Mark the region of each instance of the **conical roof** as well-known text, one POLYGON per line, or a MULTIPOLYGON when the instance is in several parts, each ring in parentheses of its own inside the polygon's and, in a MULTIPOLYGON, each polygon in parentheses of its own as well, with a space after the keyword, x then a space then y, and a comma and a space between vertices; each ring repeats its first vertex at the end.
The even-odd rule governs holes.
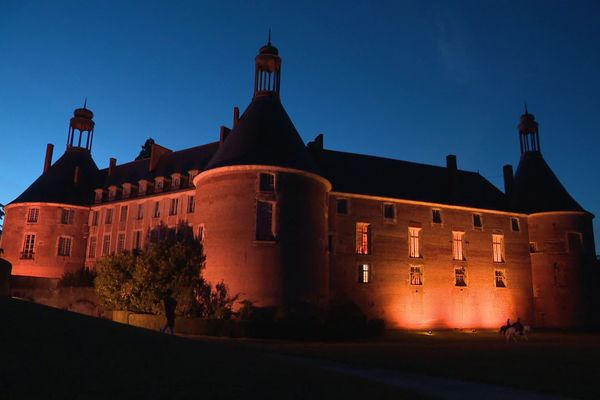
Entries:
POLYGON ((527 152, 523 154, 515 175, 514 182, 514 205, 517 210, 527 213, 531 213, 555 211, 585 211, 573 198, 567 191, 558 179, 546 162, 540 152, 537 151, 533 152, 527 152))
POLYGON ((317 172, 317 168, 305 145, 280 101, 276 96, 256 96, 242 115, 236 127, 232 130, 207 166, 207 170, 225 166, 244 165, 265 165, 285 167, 312 172, 317 172))
POLYGON ((35 181, 19 196, 11 203, 40 202, 59 203, 73 205, 90 205, 93 201, 95 188, 99 174, 97 166, 93 160, 89 151, 79 148, 70 148, 43 174, 35 181), (79 167, 79 180, 77 184, 75 182, 75 173, 76 167, 79 167))

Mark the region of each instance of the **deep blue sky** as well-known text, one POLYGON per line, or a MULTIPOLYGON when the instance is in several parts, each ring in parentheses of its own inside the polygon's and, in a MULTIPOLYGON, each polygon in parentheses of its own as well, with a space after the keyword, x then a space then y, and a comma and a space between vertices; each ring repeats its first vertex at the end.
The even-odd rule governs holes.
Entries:
MULTIPOLYGON (((305 142, 323 132, 327 148, 443 165, 447 154, 456 153, 460 169, 478 171, 502 189, 501 165, 519 163, 519 148, 516 127, 525 99, 540 124, 542 153, 573 197, 600 219, 600 197, 598 149, 600 144, 600 1, 563 1, 385 2, 363 1, 268 2, 38 1, 0 0, 0 203, 9 203, 41 173, 46 143, 55 143, 55 160, 63 153, 71 111, 88 98, 88 107, 95 112, 96 130, 93 155, 99 167, 106 167, 110 156, 121 162, 133 160, 147 136, 174 150, 218 140, 219 125, 231 125, 233 105, 244 109, 252 96, 253 59, 271 26, 274 42, 283 58, 281 99, 305 142)), ((595 223, 597 243, 600 243, 600 223, 595 223)))

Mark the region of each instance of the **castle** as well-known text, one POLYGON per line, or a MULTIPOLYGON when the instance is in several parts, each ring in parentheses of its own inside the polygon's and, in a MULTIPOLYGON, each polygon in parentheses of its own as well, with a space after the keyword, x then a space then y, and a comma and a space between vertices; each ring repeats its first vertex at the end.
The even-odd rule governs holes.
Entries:
POLYGON ((242 115, 235 107, 232 129, 221 127, 219 141, 174 152, 154 143, 146 156, 121 165, 111 158, 108 169, 98 169, 91 154, 94 131, 93 113, 84 105, 71 117, 65 154, 52 164, 53 145, 48 145, 42 175, 7 207, 1 246, 16 275, 55 279, 83 265, 93 267, 96 260, 109 254, 144 247, 159 224, 174 226, 182 221, 191 225, 204 245, 207 260, 204 276, 210 282, 224 281, 232 292, 260 307, 275 307, 307 302, 322 306, 332 299, 350 299, 370 317, 386 319, 388 326, 411 329, 493 327, 518 316, 535 326, 565 328, 582 327, 588 318, 586 280, 596 264, 591 214, 583 209, 566 191, 541 155, 538 125, 533 115, 525 111, 518 126, 522 159, 514 175, 511 166, 504 166, 504 193, 479 174, 458 169, 456 156, 448 155, 446 168, 325 149, 322 134, 305 146, 280 101, 281 60, 277 48, 268 42, 255 58, 254 96, 242 115))

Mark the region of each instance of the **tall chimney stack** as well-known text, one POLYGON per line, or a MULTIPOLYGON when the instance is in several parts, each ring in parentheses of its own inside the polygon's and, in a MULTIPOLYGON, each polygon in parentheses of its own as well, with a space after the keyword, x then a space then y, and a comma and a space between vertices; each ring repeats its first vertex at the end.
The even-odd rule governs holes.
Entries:
POLYGON ((47 144, 45 159, 44 164, 43 173, 46 173, 50 167, 52 163, 53 148, 53 144, 47 144))
POLYGON ((239 120, 239 109, 236 105, 234 108, 233 129, 234 128, 236 128, 238 124, 239 120))
POLYGON ((457 171, 457 159, 456 155, 449 154, 446 158, 447 166, 448 170, 455 171, 457 171))
POLYGON ((503 168, 504 183, 505 193, 509 199, 511 199, 513 195, 514 189, 514 177, 512 165, 504 165, 503 168))
POLYGON ((111 176, 114 172, 114 170, 116 166, 116 159, 111 157, 109 160, 109 166, 108 175, 111 176))

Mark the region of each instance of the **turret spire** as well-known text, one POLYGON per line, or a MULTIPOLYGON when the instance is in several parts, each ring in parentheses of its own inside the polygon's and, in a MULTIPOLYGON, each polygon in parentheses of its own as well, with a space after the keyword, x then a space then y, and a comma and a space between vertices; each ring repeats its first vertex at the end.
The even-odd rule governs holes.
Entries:
POLYGON ((93 120, 93 112, 87 108, 87 96, 84 101, 83 108, 79 108, 74 111, 74 115, 70 120, 67 144, 67 149, 84 149, 91 152, 95 122, 93 120), (83 134, 86 133, 85 138, 85 143, 82 144, 83 134), (75 143, 75 135, 78 131, 78 139, 75 143))
POLYGON ((281 59, 278 54, 278 49, 271 44, 271 31, 269 28, 268 40, 267 44, 259 49, 259 53, 255 59, 255 74, 254 97, 263 96, 273 96, 279 99, 280 85, 281 59))

